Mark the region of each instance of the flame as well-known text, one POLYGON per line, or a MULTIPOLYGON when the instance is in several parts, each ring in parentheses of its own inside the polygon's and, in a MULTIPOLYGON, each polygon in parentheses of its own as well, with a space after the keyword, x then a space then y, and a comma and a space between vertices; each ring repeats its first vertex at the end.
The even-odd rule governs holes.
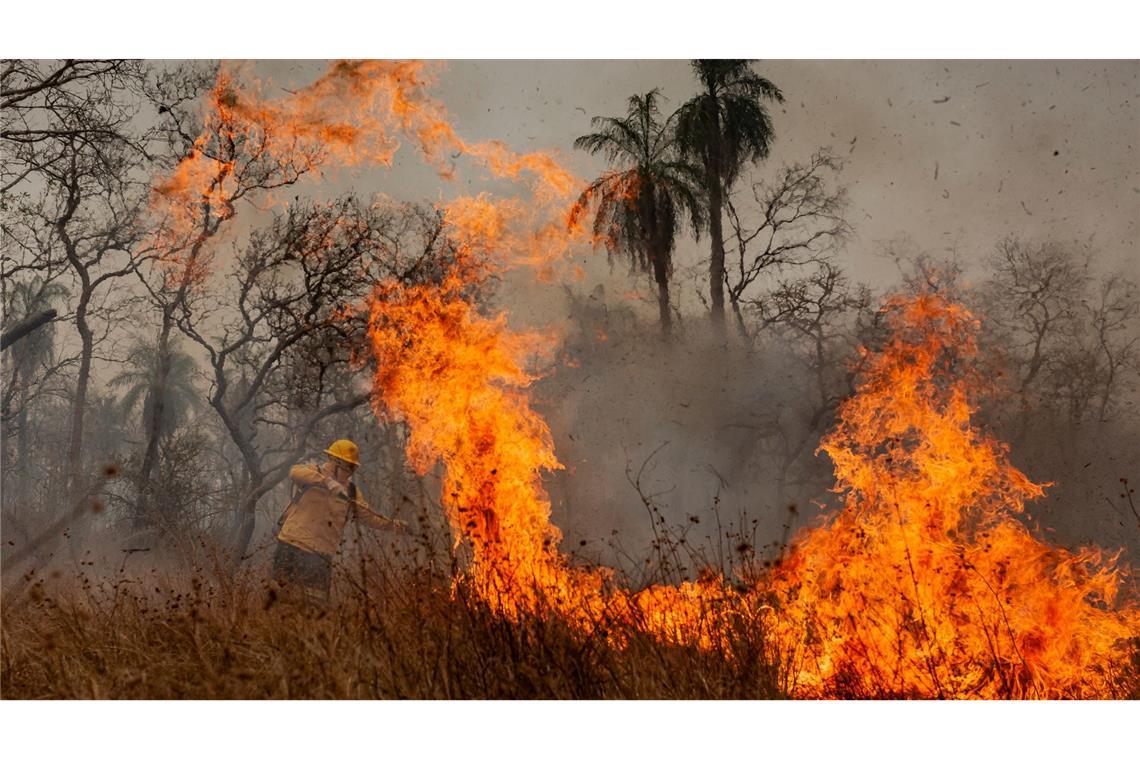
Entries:
MULTIPOLYGON (((270 196, 272 191, 327 169, 364 164, 389 167, 401 145, 399 136, 410 137, 423 157, 444 179, 454 178, 454 161, 465 154, 496 176, 528 183, 536 202, 526 206, 514 201, 480 200, 483 216, 498 215, 516 222, 523 217, 533 218, 535 205, 550 219, 523 239, 498 239, 498 247, 535 267, 548 267, 582 231, 566 210, 558 219, 545 212, 548 206, 563 205, 581 183, 546 152, 515 153, 498 141, 467 143, 454 132, 444 107, 427 93, 434 80, 432 66, 422 61, 338 61, 314 82, 283 97, 266 97, 266 86, 246 75, 242 66, 225 62, 204 101, 202 129, 172 171, 152 182, 151 211, 157 222, 153 245, 174 276, 184 277, 193 266, 199 281, 206 273, 198 257, 200 244, 236 213, 236 202, 255 194, 270 196)), ((462 205, 477 203, 473 198, 453 200, 451 218, 456 228, 463 225, 462 205)), ((472 224, 485 224, 468 212, 472 224)))
POLYGON ((420 62, 350 61, 337 63, 310 86, 274 99, 232 65, 223 67, 207 100, 203 131, 171 173, 154 184, 153 206, 171 262, 182 265, 181 250, 235 214, 237 200, 333 167, 357 164, 390 165, 403 135, 444 179, 454 177, 457 159, 465 154, 495 177, 526 184, 529 198, 459 197, 440 204, 458 253, 439 283, 378 282, 368 302, 371 346, 376 362, 373 405, 378 417, 407 424, 407 457, 419 473, 443 465, 442 501, 456 540, 471 548, 467 573, 484 601, 508 618, 527 613, 560 616, 582 630, 604 630, 619 647, 621 623, 672 643, 732 654, 740 632, 759 632, 783 660, 788 693, 801 696, 1078 697, 1112 695, 1112 679, 1140 628, 1136 602, 1122 599, 1129 568, 1093 548, 1072 553, 1037 540, 1016 517, 1043 489, 1009 463, 1006 448, 971 424, 971 403, 981 381, 964 370, 973 355, 975 322, 964 308, 932 293, 888 303, 885 313, 892 336, 881 347, 864 349, 859 386, 820 447, 832 460, 845 508, 832 520, 801 533, 778 568, 747 583, 705 572, 697 581, 633 590, 623 587, 610 569, 575 566, 562 554, 542 476, 560 468, 548 426, 529 404, 533 360, 553 357, 556 341, 548 334, 513 332, 504 313, 486 314, 471 299, 476 286, 508 268, 526 265, 548 279, 572 245, 597 243, 583 226, 582 184, 549 153, 516 154, 499 142, 467 143, 452 128, 444 108, 427 94, 432 71, 420 62))
POLYGON ((586 630, 621 621, 669 642, 728 652, 741 627, 761 631, 785 664, 785 687, 796 696, 823 697, 1055 698, 1108 696, 1140 625, 1137 605, 1117 599, 1128 570, 1094 548, 1073 553, 1041 542, 1013 517, 1044 490, 1009 463, 1006 448, 971 425, 970 375, 959 367, 974 354, 974 321, 965 308, 932 294, 891 301, 885 309, 893 335, 880 350, 865 350, 861 384, 820 447, 835 463, 837 491, 846 495, 846 507, 835 520, 798 535, 787 558, 762 580, 743 586, 708 573, 695 582, 627 591, 606 570, 571 567, 557 548, 561 535, 550 522, 550 501, 540 482, 542 473, 560 468, 546 423, 530 408, 525 391, 535 378, 520 368, 537 349, 549 353, 550 342, 509 331, 504 316, 483 317, 461 296, 470 281, 456 275, 441 288, 384 286, 372 303, 372 338, 377 360, 377 406, 409 425, 409 459, 421 473, 441 461, 445 469, 443 501, 455 534, 471 547, 474 585, 494 608, 511 617, 525 611, 558 615, 586 630))
POLYGON ((795 690, 810 695, 973 697, 1093 697, 1109 694, 1114 669, 1127 660, 1129 639, 1140 634, 1140 612, 1134 603, 1117 604, 1126 569, 1095 548, 1072 552, 1038 541, 1015 516, 1044 491, 1009 462, 1006 447, 971 424, 970 396, 980 381, 966 369, 975 352, 976 321, 965 308, 933 293, 893 300, 884 308, 893 334, 881 349, 864 352, 865 365, 856 394, 839 409, 838 422, 819 447, 835 462, 836 491, 845 495, 845 509, 831 524, 802 534, 771 580, 770 589, 779 604, 769 623, 786 656, 795 661, 795 690))
POLYGON ((523 362, 537 354, 549 357, 556 346, 543 335, 510 332, 503 314, 485 317, 466 299, 472 283, 489 272, 485 262, 464 248, 454 269, 441 285, 407 285, 390 280, 377 286, 371 302, 370 333, 377 368, 374 383, 377 416, 400 419, 408 426, 407 457, 421 475, 440 462, 445 466, 442 500, 455 535, 472 549, 470 571, 476 589, 494 609, 512 618, 526 611, 557 614, 585 629, 595 630, 604 620, 643 621, 646 628, 676 642, 698 641, 711 646, 714 634, 702 611, 714 596, 710 582, 648 589, 636 596, 615 585, 608 569, 573 567, 558 549, 561 533, 550 521, 550 501, 541 481, 542 473, 563 468, 554 452, 551 432, 543 419, 530 408, 526 391, 536 377, 522 369, 523 362))
POLYGON ((444 464, 443 502, 456 535, 470 543, 478 589, 501 610, 512 614, 537 604, 538 594, 573 587, 569 569, 557 551, 560 533, 550 522, 550 501, 541 485, 540 472, 560 469, 548 426, 530 407, 523 391, 535 378, 520 367, 524 357, 553 348, 551 342, 537 335, 509 333, 503 314, 489 319, 479 314, 463 296, 471 281, 454 271, 440 287, 385 283, 377 288, 371 308, 371 337, 378 368, 374 384, 381 413, 397 416, 409 426, 408 459, 421 474, 439 462, 444 464))

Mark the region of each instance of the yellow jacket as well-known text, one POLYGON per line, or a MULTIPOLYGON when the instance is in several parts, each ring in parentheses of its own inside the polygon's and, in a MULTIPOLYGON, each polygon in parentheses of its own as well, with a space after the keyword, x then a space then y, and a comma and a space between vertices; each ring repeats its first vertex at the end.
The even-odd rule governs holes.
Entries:
MULTIPOLYGON (((294 496, 281 519, 277 539, 307 551, 331 557, 337 552, 347 520, 353 515, 373 528, 384 529, 396 527, 396 522, 373 511, 365 501, 359 489, 355 489, 355 499, 351 501, 344 497, 336 496, 325 485, 333 472, 331 464, 302 463, 292 467, 289 474, 294 486, 294 496)), ((350 494, 355 486, 349 486, 350 494)))

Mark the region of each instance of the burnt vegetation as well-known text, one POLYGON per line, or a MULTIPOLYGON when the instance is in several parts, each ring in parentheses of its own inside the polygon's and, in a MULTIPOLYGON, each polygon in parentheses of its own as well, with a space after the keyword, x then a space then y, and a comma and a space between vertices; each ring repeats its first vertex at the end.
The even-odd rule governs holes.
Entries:
MULTIPOLYGON (((418 474, 404 461, 409 432, 376 403, 366 298, 383 298, 382 282, 413 288, 442 284, 464 259, 443 211, 427 203, 305 196, 302 181, 318 175, 327 154, 302 136, 252 128, 210 66, 153 66, 135 61, 5 61, 3 71, 2 441, 2 689, 7 698, 780 698, 794 692, 793 674, 755 619, 708 609, 725 631, 711 648, 667 643, 633 619, 600 616, 584 629, 538 607, 505 617, 470 587, 470 548, 454 541, 440 502, 441 467, 418 474), (332 601, 314 606, 266 579, 273 525, 288 497, 287 469, 331 440, 346 437, 361 443, 360 481, 385 511, 419 526, 401 540, 352 535, 338 561, 332 601), (194 156, 209 156, 203 191, 179 207, 178 171, 194 156), (220 117, 203 120, 202 99, 213 97, 220 117)), ((828 149, 768 166, 774 133, 765 105, 783 101, 781 90, 740 61, 694 63, 700 93, 668 116, 657 90, 630 99, 626 116, 599 118, 574 145, 613 164, 581 193, 569 217, 655 288, 656 318, 604 290, 564 289, 572 330, 534 391, 568 470, 548 477, 554 513, 575 564, 618 566, 612 577, 635 589, 720 576, 743 588, 782 565, 795 535, 822 509, 835 509, 831 463, 815 454, 860 373, 860 349, 888 341, 879 307, 887 291, 940 293, 966 304, 980 323, 977 374, 987 380, 976 416, 1031 478, 1055 483, 1022 520, 1055 543, 1140 549, 1140 521, 1133 487, 1140 444, 1140 290, 1132 272, 1108 271, 1088 245, 1021 235, 1002 237, 971 271, 912 248, 886 246, 899 263, 899 282, 872 288, 844 263, 852 238, 841 160, 828 149), (683 233, 711 244, 695 309, 679 307, 675 250, 683 233)), ((1138 653, 1111 675, 1113 698, 1139 696, 1138 653)), ((491 276, 463 294, 487 313, 495 312, 498 283, 491 276)), ((839 697, 930 696, 853 686, 839 697)), ((1124 580, 1123 597, 1135 603, 1134 579, 1124 580)))

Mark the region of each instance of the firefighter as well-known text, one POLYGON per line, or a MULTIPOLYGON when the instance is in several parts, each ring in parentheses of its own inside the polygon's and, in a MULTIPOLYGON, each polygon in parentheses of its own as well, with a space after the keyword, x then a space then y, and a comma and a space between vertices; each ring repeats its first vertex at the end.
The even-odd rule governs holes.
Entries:
POLYGON ((359 463, 357 446, 349 440, 342 439, 334 442, 325 450, 327 461, 323 463, 301 463, 292 467, 289 474, 293 484, 293 496, 279 522, 273 573, 274 580, 285 586, 296 585, 303 589, 308 597, 327 602, 331 585, 332 561, 339 548, 345 524, 352 516, 374 529, 405 531, 407 526, 403 521, 385 517, 373 511, 365 501, 352 476, 359 463))

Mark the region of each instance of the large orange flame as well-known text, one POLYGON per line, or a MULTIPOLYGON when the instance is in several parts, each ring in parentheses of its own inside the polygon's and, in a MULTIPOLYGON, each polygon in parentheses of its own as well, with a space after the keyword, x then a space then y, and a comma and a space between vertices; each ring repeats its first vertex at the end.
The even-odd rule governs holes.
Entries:
POLYGON ((845 494, 845 509, 830 525, 805 532, 771 580, 770 589, 779 605, 769 624, 794 666, 795 690, 815 695, 978 697, 1094 697, 1108 694, 1115 671, 1127 660, 1129 639, 1140 634, 1140 614, 1134 602, 1117 605, 1125 568, 1095 548, 1073 553, 1038 540, 1014 516, 1044 491, 1009 462, 1006 447, 972 425, 970 399, 977 382, 968 369, 975 352, 975 321, 965 308, 933 293, 890 301, 884 309, 892 335, 882 348, 867 352, 858 391, 839 410, 838 423, 820 445, 834 463, 838 492, 845 494))

